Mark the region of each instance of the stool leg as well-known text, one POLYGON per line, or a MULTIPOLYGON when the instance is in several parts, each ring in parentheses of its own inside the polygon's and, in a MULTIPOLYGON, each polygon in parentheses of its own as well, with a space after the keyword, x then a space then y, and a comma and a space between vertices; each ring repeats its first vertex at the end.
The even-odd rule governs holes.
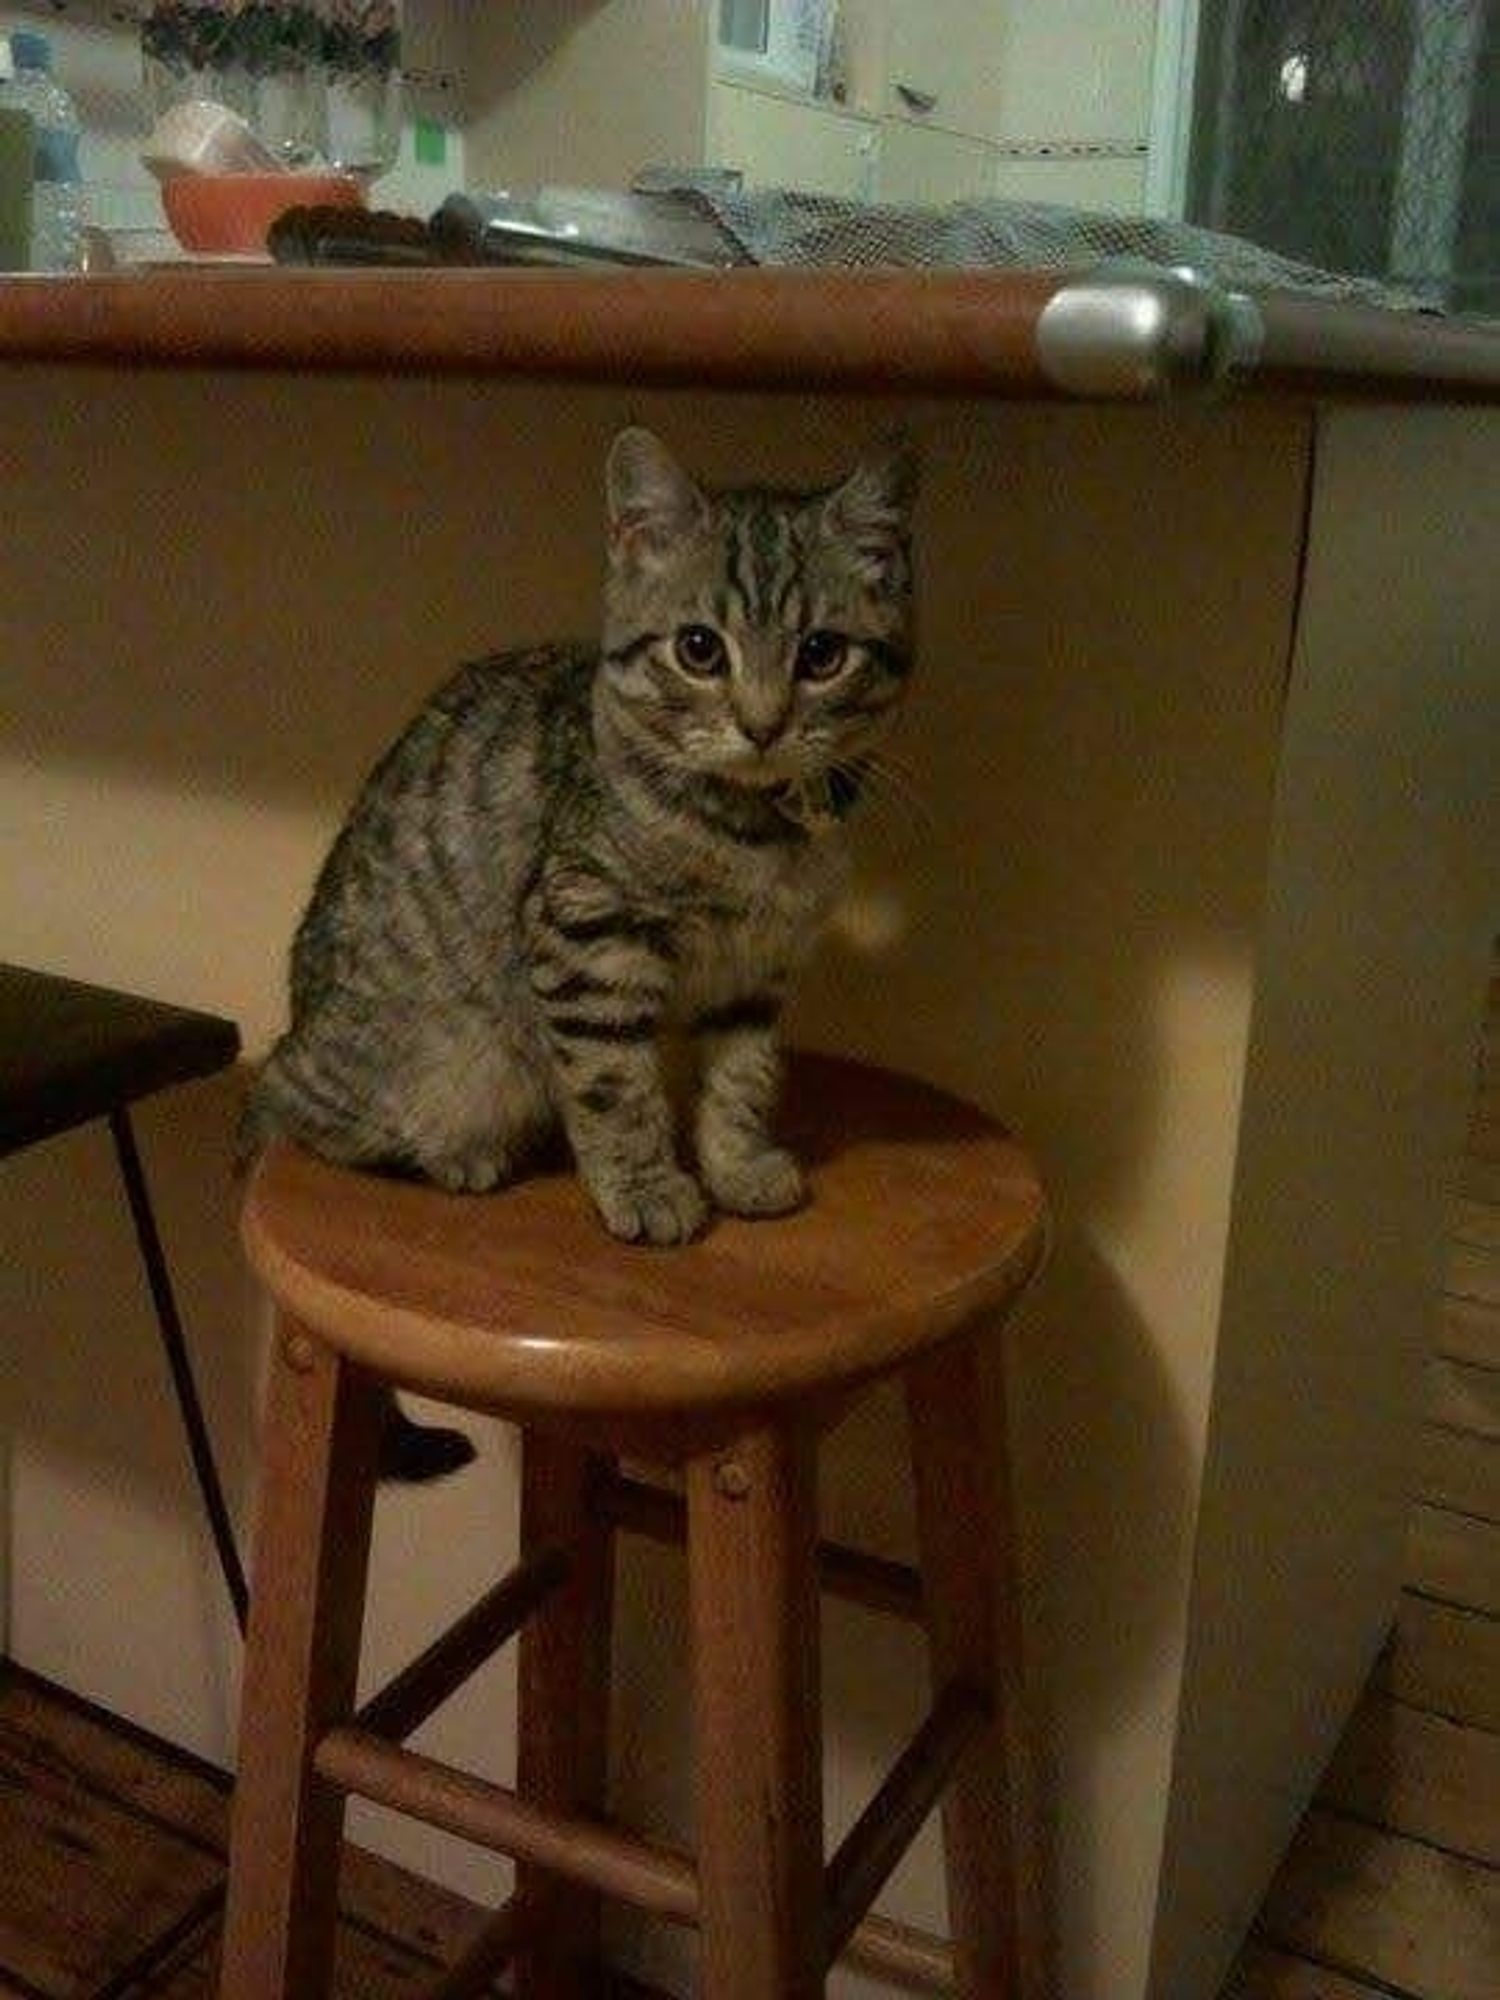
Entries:
POLYGON ((917 1503, 918 1528, 934 1683, 939 1688, 955 1681, 988 1691, 994 1703, 994 1723, 968 1748, 945 1799, 943 1813, 950 1916, 961 2000, 1043 2000, 1050 1990, 1042 1902, 1042 1846, 1022 1681, 1019 1617, 1002 1416, 993 1406, 975 1339, 959 1336, 912 1365, 906 1376, 917 1503))
POLYGON ((688 1552, 697 1775, 697 1828, 701 1913, 701 1992, 705 2000, 813 2000, 824 1993, 824 1875, 821 1776, 819 1601, 816 1566, 816 1436, 809 1430, 787 1427, 746 1435, 729 1448, 693 1460, 688 1467, 688 1552))
MULTIPOLYGON (((524 1556, 556 1543, 570 1548, 569 1574, 525 1624, 520 1637, 517 1787, 522 1797, 559 1811, 595 1816, 605 1808, 608 1772, 608 1724, 613 1576, 613 1530, 594 1507, 594 1493, 610 1462, 554 1436, 528 1431, 522 1441, 521 1545, 524 1556)), ((528 1938, 535 1920, 537 1943, 525 1947, 516 1964, 517 2000, 585 2000, 599 1988, 601 1899, 597 1893, 524 1865, 517 1870, 517 1895, 525 1909, 528 1938)))
POLYGON ((311 1768, 320 1734, 350 1714, 354 1704, 379 1441, 380 1405, 375 1383, 281 1320, 272 1354, 241 1714, 239 1761, 231 1824, 230 1869, 219 2000, 325 2000, 331 1984, 344 1799, 311 1768))

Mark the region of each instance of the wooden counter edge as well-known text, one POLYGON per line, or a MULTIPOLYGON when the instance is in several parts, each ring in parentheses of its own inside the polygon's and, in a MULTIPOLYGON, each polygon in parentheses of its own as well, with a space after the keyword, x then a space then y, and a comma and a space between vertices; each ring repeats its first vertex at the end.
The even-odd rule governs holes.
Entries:
MULTIPOLYGON (((1048 375, 1036 338, 1043 309, 1069 281, 1066 273, 951 269, 647 271, 293 269, 269 266, 181 265, 84 278, 0 278, 0 362, 544 379, 638 386, 1077 400, 1048 375)), ((1247 393, 1297 400, 1500 401, 1500 327, 1268 293, 1255 299, 1266 337, 1257 362, 1213 394, 1247 393)), ((1192 397, 1204 385, 1187 381, 1170 394, 1192 397)))
POLYGON ((118 365, 532 377, 641 385, 1056 396, 1037 359, 1033 329, 1059 280, 1055 275, 896 271, 570 272, 522 270, 297 270, 262 267, 184 266, 83 278, 0 280, 0 360, 118 365))

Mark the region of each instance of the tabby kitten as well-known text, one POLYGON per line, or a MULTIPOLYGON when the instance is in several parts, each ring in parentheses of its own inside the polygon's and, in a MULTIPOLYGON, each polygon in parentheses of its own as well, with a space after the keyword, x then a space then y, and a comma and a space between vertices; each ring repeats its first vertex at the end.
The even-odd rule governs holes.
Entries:
POLYGON ((632 427, 616 438, 607 466, 608 555, 602 651, 557 646, 505 655, 465 668, 424 707, 369 778, 324 866, 292 950, 292 1027, 272 1052, 251 1104, 252 1136, 284 1131, 334 1161, 412 1171, 452 1190, 488 1191, 513 1177, 545 1137, 561 1129, 606 1229, 626 1240, 672 1245, 693 1237, 713 1205, 748 1217, 787 1213, 804 1199, 802 1171, 769 1131, 778 1087, 777 1020, 793 971, 808 954, 844 878, 843 816, 860 791, 862 767, 903 693, 910 668, 912 459, 899 447, 871 455, 831 492, 700 491, 651 433, 632 427), (685 1030, 699 1058, 692 1173, 681 1162, 660 1051, 668 1029, 685 1030))

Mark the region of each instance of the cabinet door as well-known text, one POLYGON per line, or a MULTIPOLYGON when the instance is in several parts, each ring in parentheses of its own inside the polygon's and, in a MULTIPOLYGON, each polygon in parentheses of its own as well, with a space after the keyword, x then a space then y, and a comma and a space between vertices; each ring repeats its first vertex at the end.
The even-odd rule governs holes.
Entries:
POLYGON ((882 133, 879 185, 881 201, 933 205, 992 192, 993 158, 990 147, 972 139, 891 119, 882 133))
POLYGON ((1147 131, 1157 0, 933 0, 896 5, 889 12, 888 109, 891 115, 984 139, 1077 138, 1139 138, 1147 131))
POLYGON ((990 188, 997 197, 1009 200, 1065 205, 1119 215, 1140 215, 1144 209, 1146 157, 1133 155, 1125 157, 1058 156, 1043 158, 998 157, 993 165, 990 188))
POLYGON ((1004 88, 1001 67, 1004 15, 1011 10, 1003 4, 980 4, 980 0, 924 0, 920 5, 898 2, 889 9, 887 52, 887 110, 893 118, 911 118, 921 125, 984 139, 1000 132, 1004 88))
POLYGON ((747 185, 788 187, 858 199, 870 198, 875 189, 880 137, 878 124, 815 104, 718 81, 711 89, 710 142, 712 164, 741 170, 747 185))

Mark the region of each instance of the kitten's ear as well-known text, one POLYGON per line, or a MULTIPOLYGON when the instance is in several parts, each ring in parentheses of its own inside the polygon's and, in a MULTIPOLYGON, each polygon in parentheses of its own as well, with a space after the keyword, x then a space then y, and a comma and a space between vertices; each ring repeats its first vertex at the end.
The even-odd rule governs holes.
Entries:
POLYGON ((647 561, 660 560, 673 547, 705 527, 709 508, 703 495, 658 438, 643 427, 629 427, 616 437, 609 453, 606 476, 609 542, 612 554, 647 561))
POLYGON ((824 500, 823 519, 826 531, 850 549, 862 580, 873 589, 892 582, 904 569, 912 513, 919 483, 919 463, 914 445, 903 433, 888 436, 864 455, 847 479, 824 500))

